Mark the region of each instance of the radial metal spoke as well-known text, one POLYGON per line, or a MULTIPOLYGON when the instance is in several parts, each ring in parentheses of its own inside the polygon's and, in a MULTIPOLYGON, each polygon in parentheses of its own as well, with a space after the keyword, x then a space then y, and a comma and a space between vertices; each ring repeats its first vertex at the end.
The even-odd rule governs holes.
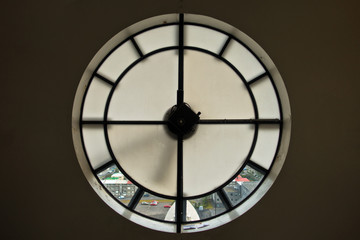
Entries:
POLYGON ((184 219, 186 208, 185 210, 186 205, 184 205, 183 192, 183 137, 180 135, 178 135, 177 159, 177 191, 176 210, 176 214, 177 232, 180 233, 181 231, 181 225, 184 219))
POLYGON ((179 22, 179 31, 178 35, 179 39, 178 40, 179 48, 178 55, 179 53, 178 68, 178 81, 177 100, 177 104, 179 105, 183 103, 184 101, 184 91, 183 87, 184 81, 183 77, 184 73, 184 16, 185 15, 181 14, 178 16, 180 17, 179 22))
POLYGON ((263 78, 268 75, 267 74, 266 72, 264 73, 263 73, 253 79, 249 81, 248 82, 249 85, 254 83, 263 78))
POLYGON ((130 39, 134 47, 138 53, 141 58, 145 57, 144 56, 144 55, 141 50, 137 43, 133 37, 130 38, 130 39))
POLYGON ((227 195, 224 190, 225 189, 219 189, 221 190, 217 191, 217 193, 223 204, 226 210, 230 209, 232 206, 232 205, 227 195))
POLYGON ((200 119, 198 123, 199 124, 280 124, 282 120, 278 119, 200 119))
POLYGON ((139 202, 142 197, 144 193, 143 189, 140 188, 139 187, 130 201, 128 207, 131 209, 135 209, 135 208, 139 202))
POLYGON ((225 51, 228 46, 229 42, 231 41, 231 37, 229 36, 223 46, 220 52, 219 51, 219 56, 222 56, 223 55, 225 51))
POLYGON ((113 120, 106 121, 98 120, 84 120, 80 123, 85 124, 109 124, 107 125, 113 124, 117 125, 115 124, 122 125, 120 124, 127 125, 151 125, 162 124, 166 124, 169 122, 165 121, 161 120, 162 121, 154 120, 117 120, 119 121, 113 120))
MULTIPOLYGON (((177 225, 176 229, 177 233, 180 233, 182 224, 184 222, 184 218, 186 210, 186 205, 183 198, 183 135, 179 133, 177 139, 178 143, 177 152, 177 188, 176 211, 176 225, 177 225)), ((177 101, 177 107, 184 103, 184 16, 181 12, 179 15, 179 20, 178 43, 178 80, 177 101)))
POLYGON ((101 75, 97 73, 94 73, 94 76, 100 79, 108 84, 113 86, 115 83, 101 75))

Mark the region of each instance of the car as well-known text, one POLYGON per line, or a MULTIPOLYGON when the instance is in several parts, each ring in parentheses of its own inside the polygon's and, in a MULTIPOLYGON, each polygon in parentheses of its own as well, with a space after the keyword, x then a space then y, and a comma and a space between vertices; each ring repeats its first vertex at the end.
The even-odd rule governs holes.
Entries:
POLYGON ((143 202, 142 200, 141 205, 149 205, 151 203, 144 201, 143 202))
POLYGON ((164 205, 164 208, 171 208, 171 205, 164 205))
POLYGON ((159 201, 153 201, 149 204, 152 206, 157 206, 158 202, 159 201))
POLYGON ((124 199, 126 197, 122 195, 117 198, 121 199, 124 199))

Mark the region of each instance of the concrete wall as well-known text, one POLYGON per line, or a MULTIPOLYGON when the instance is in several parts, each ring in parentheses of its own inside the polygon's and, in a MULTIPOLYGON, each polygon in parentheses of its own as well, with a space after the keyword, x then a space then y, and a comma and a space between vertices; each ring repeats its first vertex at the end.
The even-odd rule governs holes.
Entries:
POLYGON ((355 1, 298 1, 186 0, 180 1, 164 0, 150 1, 146 0, 116 1, 72 0, 40 1, 2 1, 0 19, 1 28, 0 122, 1 171, 0 226, 1 239, 208 239, 352 239, 359 235, 358 218, 360 213, 359 200, 360 183, 358 177, 360 169, 359 113, 360 19, 360 5, 355 1), (287 160, 275 184, 261 201, 244 215, 225 226, 199 234, 175 235, 158 232, 140 227, 117 214, 100 200, 87 182, 78 164, 73 148, 71 132, 71 119, 72 103, 78 83, 85 68, 98 49, 111 37, 128 25, 151 16, 181 11, 208 15, 227 22, 248 34, 264 48, 276 64, 286 84, 291 103, 293 118, 292 138, 287 160))

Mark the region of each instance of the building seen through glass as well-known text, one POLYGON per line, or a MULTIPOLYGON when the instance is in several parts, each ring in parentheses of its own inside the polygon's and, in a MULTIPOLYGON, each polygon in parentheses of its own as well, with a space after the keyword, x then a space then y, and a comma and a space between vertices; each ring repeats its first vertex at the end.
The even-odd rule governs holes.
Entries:
MULTIPOLYGON (((105 187, 113 196, 113 197, 126 206, 128 206, 139 188, 129 180, 126 177, 115 165, 114 165, 97 174, 101 182, 105 187)), ((223 188, 225 194, 232 206, 234 206, 240 203, 254 191, 265 175, 248 165, 244 167, 244 168, 236 178, 223 188)), ((175 206, 176 208, 175 200, 161 197, 145 192, 144 192, 134 208, 135 211, 141 214, 154 219, 173 222, 176 221, 175 215, 176 213, 175 206)), ((186 202, 186 221, 189 222, 205 220, 223 213, 227 210, 223 201, 219 196, 217 192, 198 198, 188 199, 186 202)))

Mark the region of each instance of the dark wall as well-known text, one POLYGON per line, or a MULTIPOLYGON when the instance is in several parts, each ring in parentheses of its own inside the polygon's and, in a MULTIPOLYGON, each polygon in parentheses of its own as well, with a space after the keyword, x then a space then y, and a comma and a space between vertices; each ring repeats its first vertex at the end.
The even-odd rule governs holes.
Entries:
POLYGON ((355 1, 299 1, 185 0, 181 1, 161 0, 154 1, 142 0, 120 1, 64 0, 60 1, 2 1, 0 18, 1 32, 0 112, 1 182, 0 214, 2 222, 0 226, 2 239, 212 239, 352 239, 359 235, 358 218, 360 213, 359 200, 360 185, 358 175, 360 168, 359 86, 360 44, 360 4, 355 1), (292 137, 288 156, 282 171, 274 185, 261 201, 241 217, 222 227, 201 233, 180 235, 161 233, 138 226, 117 214, 99 199, 85 179, 77 161, 73 148, 71 132, 71 119, 72 103, 78 83, 85 68, 98 49, 116 33, 133 23, 152 16, 180 11, 208 15, 229 23, 248 34, 264 48, 276 64, 286 84, 291 104, 293 119, 292 137))

